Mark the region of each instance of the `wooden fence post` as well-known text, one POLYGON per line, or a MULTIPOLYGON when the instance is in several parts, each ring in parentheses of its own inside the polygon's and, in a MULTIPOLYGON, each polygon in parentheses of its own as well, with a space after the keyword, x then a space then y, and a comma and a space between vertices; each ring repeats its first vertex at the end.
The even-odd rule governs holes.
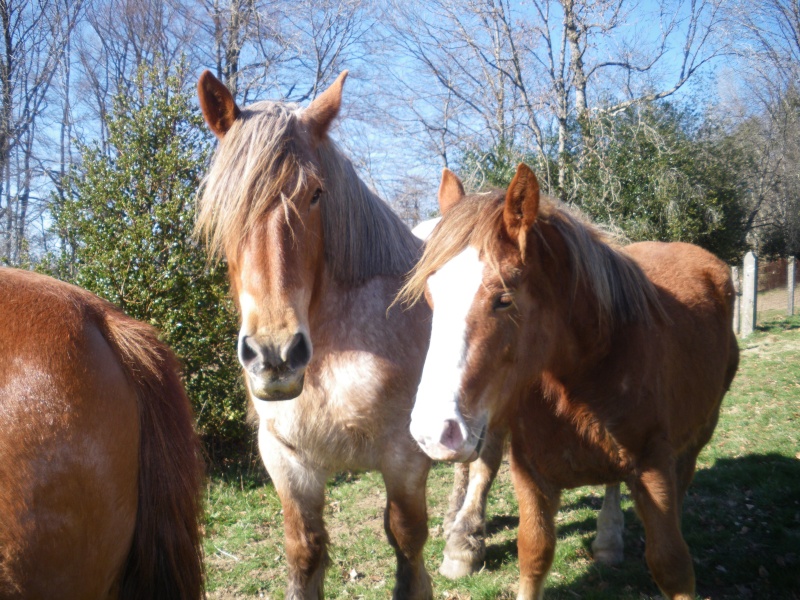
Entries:
POLYGON ((733 331, 736 335, 740 333, 740 322, 741 300, 741 285, 738 266, 731 266, 731 275, 735 292, 734 297, 733 327, 733 331))
POLYGON ((795 275, 796 270, 795 266, 796 258, 793 256, 788 259, 787 276, 787 292, 788 294, 787 311, 788 316, 793 316, 794 312, 795 275))
POLYGON ((758 276, 757 269, 757 258, 752 251, 748 251, 744 259, 741 309, 740 326, 741 337, 745 337, 751 334, 755 327, 757 320, 757 291, 758 285, 757 280, 758 276))

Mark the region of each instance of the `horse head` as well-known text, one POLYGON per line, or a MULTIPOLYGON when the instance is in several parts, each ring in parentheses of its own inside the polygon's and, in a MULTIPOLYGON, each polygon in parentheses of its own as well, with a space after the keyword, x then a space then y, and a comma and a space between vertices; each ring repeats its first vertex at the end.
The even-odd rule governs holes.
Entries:
POLYGON ((461 182, 451 171, 444 171, 439 191, 439 202, 443 217, 427 248, 424 256, 401 295, 417 285, 412 295, 423 296, 434 311, 431 341, 412 416, 411 432, 422 448, 433 458, 443 460, 472 460, 477 457, 488 426, 501 417, 503 403, 507 400, 513 365, 526 353, 519 341, 519 314, 532 301, 523 284, 523 275, 536 266, 534 244, 527 244, 528 235, 536 220, 539 194, 536 178, 527 166, 522 164, 504 197, 498 193, 473 195, 466 200, 461 182))
POLYGON ((279 400, 295 398, 302 392, 306 367, 314 356, 308 315, 321 275, 324 258, 324 236, 320 205, 326 201, 326 185, 318 151, 339 111, 346 71, 304 110, 294 105, 264 102, 240 109, 225 86, 206 70, 198 81, 198 94, 205 121, 221 142, 206 180, 198 217, 198 227, 205 232, 212 249, 224 253, 227 259, 233 295, 241 316, 238 344, 238 357, 244 369, 249 390, 259 400, 279 400))

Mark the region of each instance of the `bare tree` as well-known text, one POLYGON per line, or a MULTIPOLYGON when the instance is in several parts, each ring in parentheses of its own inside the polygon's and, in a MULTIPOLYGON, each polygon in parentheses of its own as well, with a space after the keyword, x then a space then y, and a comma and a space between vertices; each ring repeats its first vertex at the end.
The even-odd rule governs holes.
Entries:
POLYGON ((351 67, 364 59, 371 3, 361 0, 299 0, 290 4, 274 0, 197 0, 183 5, 183 15, 195 25, 198 35, 193 47, 197 64, 214 69, 219 77, 242 103, 268 96, 273 97, 277 94, 286 99, 301 102, 311 99, 347 65, 351 67))
MULTIPOLYGON (((591 130, 585 126, 592 111, 618 111, 637 103, 665 98, 681 88, 723 50, 720 35, 723 22, 718 0, 662 1, 651 15, 641 6, 626 0, 533 0, 523 5, 504 0, 436 0, 426 3, 397 3, 393 9, 402 16, 392 22, 401 49, 428 75, 414 88, 436 88, 459 99, 458 114, 449 114, 453 142, 485 148, 501 141, 535 152, 544 166, 553 159, 557 165, 557 177, 546 183, 565 199, 567 195, 566 178, 569 157, 591 145, 591 130), (659 24, 658 35, 652 36, 654 22, 659 24), (646 21, 648 35, 637 24, 646 21)), ((425 122, 441 122, 432 108, 425 122)))
POLYGON ((197 33, 193 43, 189 46, 195 63, 204 68, 212 68, 221 79, 241 102, 247 102, 254 89, 261 90, 280 63, 286 59, 290 49, 281 29, 281 3, 275 0, 198 0, 181 4, 182 15, 194 26, 197 33))
POLYGON ((784 86, 795 84, 800 76, 800 2, 796 0, 758 0, 751 2, 739 0, 729 6, 730 19, 736 26, 732 33, 740 42, 737 46, 738 55, 746 61, 748 68, 758 75, 768 87, 773 87, 777 84, 784 86))
MULTIPOLYGON (((414 61, 412 67, 396 61, 392 68, 396 87, 405 100, 409 111, 427 133, 442 162, 447 166, 447 146, 455 144, 462 139, 485 145, 513 142, 517 136, 514 88, 506 74, 515 58, 515 50, 503 20, 505 14, 489 3, 460 3, 447 0, 435 0, 424 7, 414 3, 393 3, 387 18, 400 51, 414 61)), ((500 3, 499 8, 504 9, 507 3, 500 3)))
POLYGON ((800 79, 800 2, 796 0, 758 0, 754 2, 733 2, 728 8, 728 16, 733 25, 730 33, 737 39, 735 68, 737 85, 732 86, 734 95, 732 118, 739 121, 735 127, 735 138, 750 157, 750 168, 748 174, 750 197, 747 219, 752 245, 773 253, 796 255, 800 250, 800 149, 800 90, 797 83, 800 79))
POLYGON ((16 264, 25 259, 26 234, 31 221, 40 219, 47 194, 37 194, 34 185, 43 174, 35 152, 41 136, 39 121, 47 108, 47 102, 55 74, 65 58, 65 50, 83 6, 82 0, 30 0, 18 2, 0 1, 0 26, 4 35, 0 53, 0 253, 5 261, 16 264))
POLYGON ((192 47, 196 34, 193 24, 185 18, 180 0, 172 2, 161 0, 93 0, 87 12, 85 24, 80 28, 75 44, 80 70, 73 82, 81 103, 74 108, 88 123, 79 133, 90 139, 99 139, 104 148, 107 138, 105 122, 113 100, 119 93, 136 93, 134 86, 135 76, 142 65, 158 66, 162 83, 168 75, 180 73, 187 75, 192 65, 186 65, 187 49, 192 47))

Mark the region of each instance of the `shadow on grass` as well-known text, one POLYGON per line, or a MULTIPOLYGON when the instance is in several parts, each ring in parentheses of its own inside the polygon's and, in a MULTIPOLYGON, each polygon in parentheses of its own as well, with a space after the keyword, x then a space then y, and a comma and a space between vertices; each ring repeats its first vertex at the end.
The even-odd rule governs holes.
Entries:
POLYGON ((757 331, 769 333, 778 333, 791 330, 800 329, 800 315, 794 315, 794 316, 771 320, 756 326, 755 328, 757 331))
POLYGON ((496 515, 487 521, 486 526, 487 536, 493 535, 505 529, 513 528, 517 528, 519 524, 519 517, 515 515, 496 515))
POLYGON ((228 444, 223 448, 215 448, 210 443, 204 446, 207 474, 210 479, 237 486, 243 489, 255 489, 263 486, 268 483, 270 479, 259 454, 256 436, 254 434, 251 438, 228 444))
MULTIPOLYGON (((776 454, 719 459, 713 467, 698 472, 684 502, 682 530, 693 557, 699 597, 716 600, 749 599, 800 600, 800 461, 776 454)), ((630 508, 625 513, 625 562, 615 568, 593 563, 581 576, 566 583, 549 578, 546 595, 548 599, 577 597, 597 600, 655 598, 660 597, 644 561, 644 529, 630 508)), ((494 570, 516 558, 516 539, 487 548, 486 569, 494 570)), ((589 553, 596 522, 593 518, 563 525, 558 528, 559 537, 575 532, 590 534, 584 550, 589 553)), ((504 516, 494 518, 486 525, 490 528, 512 526, 518 519, 504 516)), ((598 499, 586 496, 570 504, 599 508, 598 499)))
MULTIPOLYGON (((501 543, 489 544, 486 549, 485 564, 486 571, 497 571, 507 564, 517 562, 517 543, 516 538, 501 543)), ((487 537, 494 535, 506 529, 516 530, 519 525, 519 517, 516 515, 496 515, 486 521, 486 527, 487 537)))

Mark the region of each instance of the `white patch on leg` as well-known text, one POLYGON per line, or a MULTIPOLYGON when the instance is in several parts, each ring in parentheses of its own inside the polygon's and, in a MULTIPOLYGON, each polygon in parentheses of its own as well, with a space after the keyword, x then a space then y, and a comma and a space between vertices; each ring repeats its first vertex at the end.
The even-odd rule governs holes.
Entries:
POLYGON ((431 339, 412 415, 411 433, 427 453, 433 457, 443 458, 449 451, 440 444, 447 421, 456 421, 466 443, 470 438, 469 431, 457 406, 467 355, 467 317, 482 282, 484 267, 475 248, 468 247, 428 279, 428 286, 433 302, 433 317, 431 339))
POLYGON ((612 565, 621 563, 624 559, 623 542, 624 516, 621 509, 620 484, 606 486, 602 507, 597 519, 597 537, 591 545, 595 561, 605 564, 612 565))

